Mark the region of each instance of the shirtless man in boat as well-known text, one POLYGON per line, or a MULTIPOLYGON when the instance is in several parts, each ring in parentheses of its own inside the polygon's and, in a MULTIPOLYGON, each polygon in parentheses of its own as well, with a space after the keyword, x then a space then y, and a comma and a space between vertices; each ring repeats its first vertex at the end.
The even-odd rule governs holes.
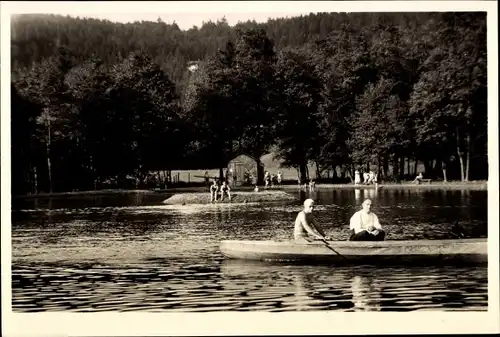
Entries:
POLYGON ((300 212, 299 212, 295 221, 294 236, 295 242, 300 243, 307 243, 316 240, 329 240, 330 238, 326 236, 323 231, 319 228, 315 222, 312 212, 313 212, 314 202, 312 199, 306 199, 304 202, 304 209, 300 212))
POLYGON ((377 216, 371 212, 371 208, 372 202, 370 199, 365 199, 362 205, 362 209, 353 215, 350 220, 350 226, 351 232, 350 241, 383 241, 385 237, 385 233, 382 229, 377 216))

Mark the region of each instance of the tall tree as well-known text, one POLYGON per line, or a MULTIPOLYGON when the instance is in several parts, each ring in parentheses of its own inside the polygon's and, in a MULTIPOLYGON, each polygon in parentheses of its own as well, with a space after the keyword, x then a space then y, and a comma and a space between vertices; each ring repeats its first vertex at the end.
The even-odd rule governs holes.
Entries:
POLYGON ((109 130, 114 129, 112 112, 114 104, 109 98, 108 91, 112 85, 112 79, 99 58, 95 57, 71 69, 66 77, 66 81, 73 101, 78 111, 72 124, 75 129, 75 148, 79 149, 78 153, 81 172, 79 175, 80 183, 96 189, 101 182, 114 176, 117 169, 117 163, 113 155, 115 150, 109 136, 109 130))
POLYGON ((264 173, 260 159, 269 149, 274 142, 275 128, 274 122, 277 109, 276 103, 277 99, 276 84, 274 79, 276 58, 273 41, 269 39, 264 29, 260 28, 245 30, 236 30, 238 39, 236 44, 235 73, 233 91, 236 91, 239 120, 239 125, 243 126, 241 133, 241 148, 253 156, 257 161, 258 182, 262 184, 264 173))
POLYGON ((309 161, 317 161, 322 140, 319 135, 318 107, 320 100, 321 83, 315 75, 312 55, 306 50, 299 50, 293 49, 279 52, 276 68, 276 76, 277 88, 279 93, 277 102, 279 102, 278 111, 276 115, 276 132, 278 147, 278 156, 284 160, 284 165, 298 168, 301 180, 304 181, 308 178, 307 165, 309 161))
POLYGON ((344 170, 347 166, 353 177, 352 158, 346 143, 351 132, 348 120, 356 108, 356 97, 363 93, 365 86, 369 83, 376 81, 377 77, 377 70, 372 62, 369 52, 368 38, 365 33, 345 23, 341 28, 327 39, 318 41, 314 47, 317 57, 316 70, 323 83, 321 94, 322 98, 319 109, 322 116, 321 133, 324 140, 321 157, 325 164, 334 170, 339 165, 344 170))
MULTIPOLYGON (((207 165, 214 165, 220 168, 220 174, 222 179, 222 169, 235 152, 234 143, 241 131, 238 127, 236 118, 238 111, 236 103, 237 99, 234 94, 234 70, 226 61, 225 56, 221 55, 219 59, 214 57, 203 63, 199 67, 191 76, 190 82, 187 88, 183 104, 185 121, 193 126, 192 133, 193 138, 191 145, 195 147, 200 159, 207 165)), ((231 52, 229 47, 226 52, 231 52)))
POLYGON ((160 166, 176 162, 183 150, 183 142, 176 142, 178 135, 176 125, 179 115, 178 97, 176 93, 175 86, 168 76, 158 65, 154 63, 146 52, 132 53, 121 63, 112 69, 113 85, 110 89, 110 99, 115 102, 114 117, 114 122, 118 124, 118 133, 113 134, 117 143, 122 149, 120 156, 121 163, 126 170, 120 175, 132 169, 139 185, 143 182, 152 168, 156 169, 160 166), (157 151, 159 146, 169 146, 169 144, 177 144, 165 154, 165 159, 158 160, 158 156, 164 156, 157 151))
MULTIPOLYGON (((424 64, 424 70, 419 81, 415 86, 411 99, 411 112, 417 123, 417 137, 421 145, 437 145, 431 146, 439 150, 439 160, 445 165, 454 160, 459 162, 461 180, 468 180, 471 154, 475 140, 482 136, 486 127, 485 120, 486 112, 485 105, 477 102, 486 102, 486 64, 485 15, 480 13, 451 14, 446 16, 440 30, 436 34, 436 39, 439 43, 434 49, 424 64)), ((445 169, 442 174, 447 175, 445 169)))
POLYGON ((260 157, 265 154, 274 141, 274 121, 275 105, 274 74, 275 54, 272 42, 261 28, 254 30, 237 30, 238 37, 236 44, 228 43, 225 50, 203 64, 192 77, 185 99, 185 109, 190 121, 198 126, 196 130, 204 130, 197 133, 206 140, 205 144, 216 151, 214 155, 221 168, 226 165, 229 159, 235 154, 243 151, 248 153, 257 159, 258 177, 260 183, 263 179, 263 172, 260 157))
POLYGON ((33 193, 38 193, 38 186, 37 167, 40 162, 40 143, 37 136, 37 119, 41 112, 41 107, 19 94, 13 82, 11 85, 11 127, 13 131, 11 134, 11 161, 12 165, 11 172, 12 173, 11 184, 12 194, 33 193))
MULTIPOLYGON (((364 93, 357 100, 357 108, 355 113, 351 116, 350 120, 352 131, 348 144, 354 163, 363 168, 367 162, 373 164, 378 168, 383 167, 385 176, 388 177, 388 161, 392 157, 393 167, 393 172, 398 166, 398 159, 403 151, 408 140, 405 138, 403 118, 405 118, 407 110, 405 104, 401 100, 396 90, 397 84, 393 81, 382 78, 378 83, 369 85, 364 93)), ((400 179, 399 175, 397 171, 392 173, 396 178, 400 179)))
POLYGON ((29 97, 33 102, 41 106, 42 110, 37 122, 43 129, 46 156, 47 166, 47 172, 48 189, 51 193, 53 189, 52 162, 52 152, 54 143, 64 138, 65 134, 62 133, 62 128, 64 124, 64 120, 72 109, 71 101, 68 96, 67 87, 64 81, 66 75, 73 65, 71 54, 66 48, 60 48, 57 55, 44 60, 40 63, 34 64, 32 68, 18 83, 18 89, 20 94, 25 97, 29 97))

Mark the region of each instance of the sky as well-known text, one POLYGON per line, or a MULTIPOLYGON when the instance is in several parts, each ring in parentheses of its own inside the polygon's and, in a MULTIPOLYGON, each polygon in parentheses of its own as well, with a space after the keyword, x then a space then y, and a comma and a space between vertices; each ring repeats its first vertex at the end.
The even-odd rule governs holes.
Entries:
POLYGON ((201 27, 204 22, 213 21, 213 23, 224 16, 232 27, 240 21, 254 20, 258 22, 265 22, 270 18, 294 17, 311 13, 326 12, 377 11, 383 12, 392 11, 423 11, 427 10, 474 9, 478 3, 466 1, 451 1, 392 1, 388 2, 370 1, 139 1, 62 1, 58 2, 50 1, 36 1, 32 2, 14 1, 8 1, 2 2, 2 10, 6 9, 9 13, 43 13, 107 19, 114 22, 155 21, 160 17, 163 21, 170 24, 175 21, 181 29, 186 30, 196 26, 201 27))
MULTIPOLYGON (((219 19, 225 17, 229 25, 233 26, 241 21, 244 22, 250 20, 254 20, 260 23, 265 22, 270 18, 291 17, 310 13, 291 13, 287 12, 279 13, 225 13, 222 12, 218 13, 109 13, 81 14, 80 17, 91 17, 101 19, 106 19, 111 21, 124 23, 138 21, 155 21, 160 18, 169 25, 175 21, 182 30, 186 30, 196 26, 201 27, 203 23, 210 21, 215 22, 219 19)), ((71 16, 78 16, 78 14, 68 14, 71 16)))
POLYGON ((320 11, 329 11, 324 2, 250 1, 241 1, 237 2, 227 1, 202 1, 198 2, 178 1, 113 2, 109 1, 95 2, 63 2, 13 2, 8 6, 12 13, 41 13, 67 15, 74 17, 82 17, 105 19, 116 22, 155 21, 159 18, 169 24, 175 22, 181 29, 186 30, 196 26, 201 27, 203 23, 210 21, 214 22, 224 17, 232 27, 239 22, 254 20, 260 23, 265 22, 270 18, 281 18, 298 16, 320 11))

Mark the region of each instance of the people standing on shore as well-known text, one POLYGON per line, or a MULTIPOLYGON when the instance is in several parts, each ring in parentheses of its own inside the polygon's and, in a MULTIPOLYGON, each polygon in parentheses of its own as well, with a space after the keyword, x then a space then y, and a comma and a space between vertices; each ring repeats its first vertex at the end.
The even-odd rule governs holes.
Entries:
POLYGON ((350 228, 351 232, 350 241, 383 241, 385 237, 385 233, 382 229, 377 216, 371 211, 372 201, 366 198, 362 204, 362 209, 358 211, 351 217, 350 222, 350 228))
POLYGON ((361 182, 360 172, 357 170, 355 170, 355 179, 354 181, 355 185, 359 185, 361 182))
POLYGON ((369 173, 367 172, 363 172, 363 184, 366 184, 364 185, 368 184, 369 177, 369 173))
POLYGON ((278 171, 277 176, 277 180, 278 186, 281 186, 282 180, 282 172, 280 171, 278 171))
POLYGON ((270 173, 267 171, 265 171, 264 180, 265 184, 265 188, 267 188, 269 186, 270 182, 270 173))
POLYGON ((257 179, 256 174, 255 176, 252 172, 250 175, 250 178, 252 185, 257 186, 257 179))
POLYGON ((374 185, 375 181, 375 175, 373 171, 369 171, 368 176, 369 176, 368 178, 368 182, 366 183, 370 184, 373 183, 374 185))

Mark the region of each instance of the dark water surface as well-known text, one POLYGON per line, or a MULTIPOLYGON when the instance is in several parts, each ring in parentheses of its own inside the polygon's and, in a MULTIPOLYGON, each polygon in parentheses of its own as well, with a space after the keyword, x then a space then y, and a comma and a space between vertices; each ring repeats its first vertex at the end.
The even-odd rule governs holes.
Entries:
POLYGON ((386 311, 435 310, 487 310, 487 267, 427 266, 400 266, 377 268, 370 266, 345 267, 294 265, 224 260, 217 249, 220 241, 225 239, 288 240, 292 238, 293 222, 303 199, 311 195, 318 203, 315 217, 333 240, 346 240, 348 236, 348 220, 365 197, 372 197, 374 209, 387 233, 387 240, 437 239, 452 238, 450 231, 458 220, 467 238, 487 237, 487 191, 394 190, 330 190, 295 193, 297 202, 262 204, 237 204, 169 206, 162 205, 165 195, 156 194, 116 196, 63 197, 59 198, 13 200, 12 223, 12 305, 15 312, 42 311, 135 311, 201 311, 246 310, 280 311, 301 310, 386 311))

